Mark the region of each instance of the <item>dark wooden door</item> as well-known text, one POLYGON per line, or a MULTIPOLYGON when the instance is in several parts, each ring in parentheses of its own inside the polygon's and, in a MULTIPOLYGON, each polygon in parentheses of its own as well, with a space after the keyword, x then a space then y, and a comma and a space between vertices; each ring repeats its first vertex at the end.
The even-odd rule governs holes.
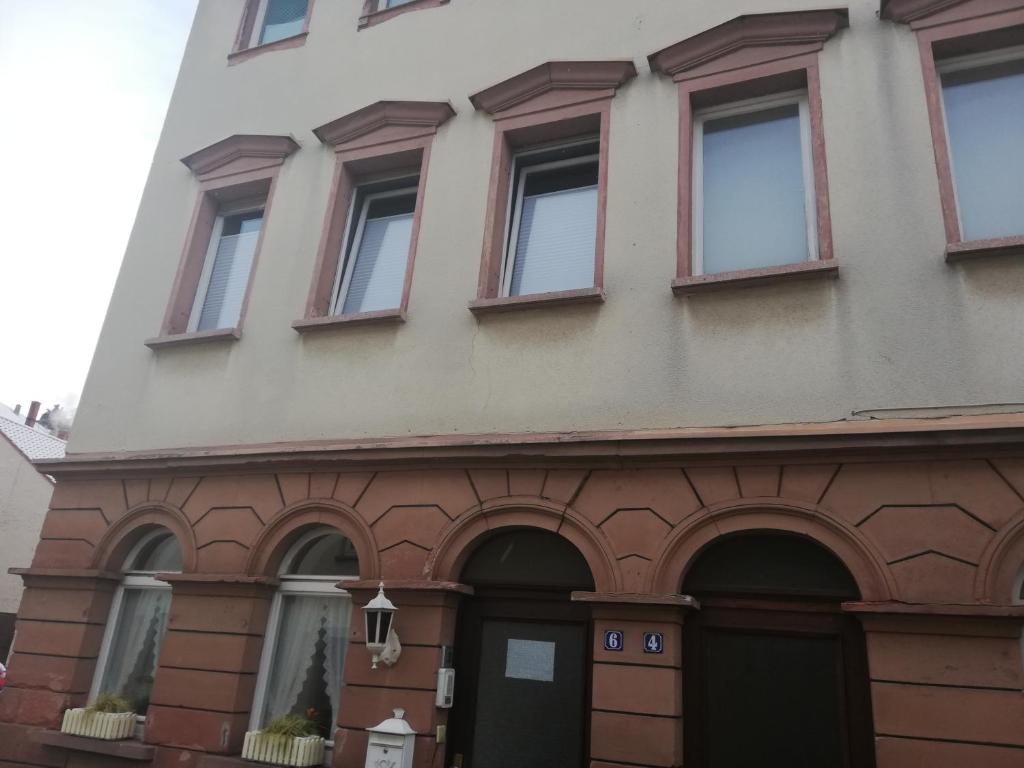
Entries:
POLYGON ((587 762, 589 618, 585 610, 568 602, 568 595, 492 594, 488 597, 476 597, 462 607, 456 650, 456 700, 451 719, 452 736, 447 765, 468 768, 583 768, 587 762))
POLYGON ((868 768, 874 764, 863 635, 854 619, 839 614, 838 606, 794 601, 711 599, 697 612, 688 617, 684 628, 685 762, 689 768, 868 768))

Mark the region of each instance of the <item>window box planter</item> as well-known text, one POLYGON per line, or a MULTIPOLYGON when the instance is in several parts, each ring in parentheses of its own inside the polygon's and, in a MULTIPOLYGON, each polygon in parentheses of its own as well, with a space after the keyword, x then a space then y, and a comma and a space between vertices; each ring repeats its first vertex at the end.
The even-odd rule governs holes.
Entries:
POLYGON ((250 731, 245 734, 243 746, 242 757, 247 760, 285 766, 317 766, 323 763, 325 751, 325 739, 319 736, 297 737, 289 737, 276 734, 265 734, 260 731, 250 731))
POLYGON ((85 708, 73 708, 65 712, 61 727, 62 733, 104 740, 117 740, 130 738, 133 734, 136 718, 135 713, 108 713, 92 711, 85 708))

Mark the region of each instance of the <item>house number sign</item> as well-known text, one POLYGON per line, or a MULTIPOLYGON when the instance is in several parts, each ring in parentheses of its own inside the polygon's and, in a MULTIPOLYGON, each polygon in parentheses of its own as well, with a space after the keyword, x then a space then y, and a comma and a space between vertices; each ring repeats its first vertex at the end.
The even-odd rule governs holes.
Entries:
POLYGON ((644 653, 661 654, 663 651, 663 633, 657 632, 648 632, 644 634, 644 653))
POLYGON ((614 651, 618 652, 623 650, 624 642, 624 633, 620 630, 607 630, 604 634, 604 650, 609 651, 614 651))

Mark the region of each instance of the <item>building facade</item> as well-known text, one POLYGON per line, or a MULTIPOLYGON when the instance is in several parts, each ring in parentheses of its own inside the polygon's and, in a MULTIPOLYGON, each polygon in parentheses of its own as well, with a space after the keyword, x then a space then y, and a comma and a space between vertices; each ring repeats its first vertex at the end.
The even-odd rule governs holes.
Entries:
POLYGON ((1021 579, 1024 572, 1024 317, 1018 300, 1024 284, 1024 137, 1024 2, 1000 0, 861 0, 830 9, 799 0, 706 2, 541 0, 202 0, 65 459, 40 465, 58 481, 34 559, 16 570, 26 584, 6 691, 0 694, 0 761, 39 766, 133 765, 240 766, 243 737, 287 713, 308 717, 329 743, 329 765, 363 766, 371 727, 401 708, 415 735, 415 766, 797 766, 1018 766, 1024 761, 1021 579), (62 713, 108 691, 126 697, 140 717, 137 739, 110 743, 59 734, 62 713), (373 667, 361 614, 381 583, 395 606, 401 656, 373 667), (451 706, 438 700, 439 669, 456 670, 451 706))

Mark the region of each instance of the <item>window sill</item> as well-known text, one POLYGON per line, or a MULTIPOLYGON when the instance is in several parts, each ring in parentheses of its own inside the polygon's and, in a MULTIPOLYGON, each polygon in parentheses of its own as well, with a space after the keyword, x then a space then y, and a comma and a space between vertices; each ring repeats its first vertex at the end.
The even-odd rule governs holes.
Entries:
POLYGON ((292 326, 299 334, 354 326, 371 325, 388 325, 406 322, 406 312, 402 309, 383 310, 324 317, 308 318, 293 321, 292 326))
POLYGON ((394 8, 384 9, 372 12, 364 15, 359 18, 358 29, 362 29, 382 23, 406 12, 436 7, 448 4, 451 0, 411 0, 413 1, 394 8))
POLYGON ((783 282, 817 279, 833 279, 838 277, 838 262, 834 259, 828 259, 755 269, 734 271, 704 275, 699 275, 677 278, 672 281, 672 289, 676 296, 681 296, 732 289, 739 289, 783 282))
POLYGON ((948 263, 954 263, 971 260, 978 258, 1011 255, 1024 255, 1024 236, 1016 236, 1014 237, 967 241, 947 245, 945 258, 948 263))
POLYGON ((236 64, 263 53, 297 47, 304 45, 309 32, 304 31, 296 35, 271 42, 247 48, 240 49, 229 54, 227 58, 230 66, 236 64))
POLYGON ((488 314, 531 309, 570 304, 580 304, 603 303, 605 296, 602 288, 593 287, 589 288, 507 297, 479 298, 469 303, 468 308, 476 315, 488 314))
POLYGON ((237 341, 241 335, 241 331, 238 327, 205 331, 167 335, 147 339, 144 344, 154 350, 169 347, 223 341, 237 341))
POLYGON ((58 731, 40 730, 32 732, 31 739, 36 742, 51 747, 75 751, 104 755, 123 759, 143 762, 152 760, 155 755, 155 747, 132 739, 116 741, 89 738, 67 734, 58 731))

